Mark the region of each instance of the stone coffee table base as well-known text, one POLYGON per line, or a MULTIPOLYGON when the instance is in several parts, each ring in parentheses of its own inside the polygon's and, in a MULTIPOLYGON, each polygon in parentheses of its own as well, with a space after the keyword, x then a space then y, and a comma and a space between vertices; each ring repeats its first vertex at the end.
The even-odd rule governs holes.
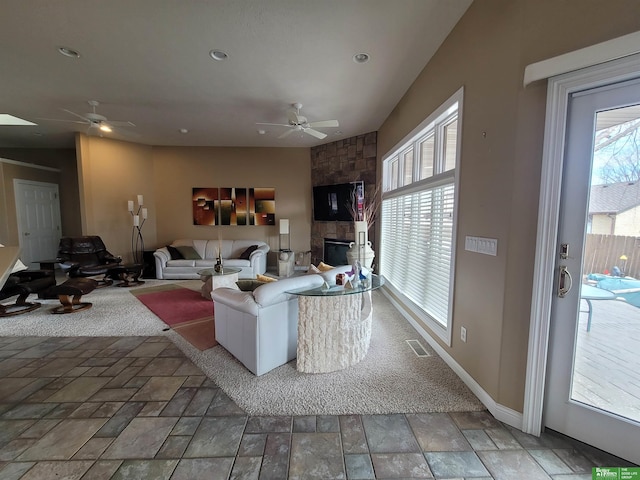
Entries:
POLYGON ((371 337, 372 314, 371 295, 369 291, 357 294, 330 296, 299 296, 298 342, 297 351, 297 371, 309 373, 325 373, 340 370, 356 364, 362 360, 368 351, 371 337))

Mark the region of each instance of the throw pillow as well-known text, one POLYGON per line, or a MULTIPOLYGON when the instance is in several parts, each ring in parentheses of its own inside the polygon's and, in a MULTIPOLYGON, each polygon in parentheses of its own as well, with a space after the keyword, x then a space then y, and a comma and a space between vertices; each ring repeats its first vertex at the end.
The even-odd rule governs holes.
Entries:
POLYGON ((166 246, 170 254, 172 260, 182 259, 184 258, 180 252, 177 248, 169 245, 166 246))
POLYGON ((263 275, 259 274, 256 275, 256 280, 267 283, 269 282, 273 282, 277 281, 277 279, 263 275))
POLYGON ((311 264, 308 269, 307 272, 309 274, 315 274, 320 273, 320 271, 315 265, 311 264))
POLYGON ((320 263, 317 268, 322 272, 325 272, 333 269, 334 267, 330 265, 323 263, 325 262, 320 262, 320 263))
POLYGON ((248 260, 252 252, 258 249, 258 246, 256 245, 252 245, 247 248, 240 254, 239 259, 243 259, 248 260))
POLYGON ((175 247, 180 253, 184 259, 191 260, 201 259, 201 256, 197 253, 193 247, 189 246, 179 246, 175 247))
POLYGON ((264 282, 256 280, 247 279, 245 280, 240 280, 236 282, 236 284, 241 291, 253 291, 258 287, 265 284, 267 282, 264 282))

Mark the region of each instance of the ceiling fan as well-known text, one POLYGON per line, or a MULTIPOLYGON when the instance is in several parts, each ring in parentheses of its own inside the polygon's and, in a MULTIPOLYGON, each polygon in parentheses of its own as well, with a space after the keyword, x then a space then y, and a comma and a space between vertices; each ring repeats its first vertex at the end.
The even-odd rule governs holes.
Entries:
POLYGON ((64 111, 72 115, 81 119, 81 120, 54 119, 48 118, 41 118, 41 120, 55 121, 88 125, 87 134, 90 134, 92 129, 97 129, 102 132, 109 132, 113 131, 113 127, 135 127, 134 123, 127 121, 113 121, 109 120, 104 116, 97 113, 95 108, 99 106, 99 102, 95 100, 89 100, 88 103, 92 108, 92 112, 86 113, 82 115, 66 109, 61 109, 64 111))
POLYGON ((315 128, 338 127, 340 123, 336 120, 329 120, 313 122, 308 122, 307 118, 301 115, 300 116, 301 103, 294 103, 292 105, 294 109, 287 112, 288 120, 288 124, 268 123, 257 122, 258 125, 270 125, 287 127, 290 128, 277 138, 283 138, 296 131, 302 132, 313 136, 319 139, 324 139, 327 135, 324 133, 314 129, 315 128))

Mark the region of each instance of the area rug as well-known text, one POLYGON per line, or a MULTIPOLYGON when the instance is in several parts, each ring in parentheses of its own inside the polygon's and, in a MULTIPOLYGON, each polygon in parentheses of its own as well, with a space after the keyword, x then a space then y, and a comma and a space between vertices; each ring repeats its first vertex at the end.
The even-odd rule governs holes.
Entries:
POLYGON ((199 350, 206 350, 218 344, 215 338, 215 327, 213 313, 213 302, 202 297, 200 292, 173 284, 168 284, 131 291, 136 298, 170 327, 199 350))

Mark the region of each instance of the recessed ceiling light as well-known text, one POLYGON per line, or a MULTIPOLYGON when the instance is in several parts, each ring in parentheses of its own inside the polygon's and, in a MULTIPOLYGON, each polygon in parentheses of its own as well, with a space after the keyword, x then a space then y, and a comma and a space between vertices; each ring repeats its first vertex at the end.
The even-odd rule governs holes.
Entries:
POLYGON ((1 113, 0 116, 0 125, 13 125, 30 126, 37 125, 37 124, 9 114, 1 113))
POLYGON ((257 133, 261 135, 267 134, 265 133, 267 132, 263 129, 259 129, 258 131, 257 129, 257 133))
POLYGON ((227 53, 224 52, 220 50, 214 50, 216 49, 209 51, 209 55, 215 60, 221 61, 227 59, 228 57, 227 53))
POLYGON ((185 134, 189 132, 189 130, 185 128, 181 128, 180 130, 179 128, 179 132, 183 134, 185 134))
POLYGON ((370 57, 367 53, 358 53, 353 56, 353 61, 360 64, 368 62, 368 61, 370 57))
POLYGON ((80 54, 76 51, 70 48, 66 47, 59 47, 58 50, 62 55, 72 58, 80 58, 80 54))

